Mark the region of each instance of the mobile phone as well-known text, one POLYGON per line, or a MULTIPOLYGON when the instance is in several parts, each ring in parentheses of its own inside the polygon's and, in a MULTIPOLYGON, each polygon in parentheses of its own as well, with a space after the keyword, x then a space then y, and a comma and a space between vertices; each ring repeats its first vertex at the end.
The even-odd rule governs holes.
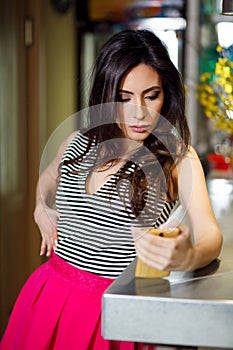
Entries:
POLYGON ((171 228, 162 229, 156 228, 151 228, 146 230, 146 232, 151 234, 154 235, 158 235, 158 236, 170 238, 171 237, 176 237, 180 232, 180 230, 179 229, 175 227, 171 227, 171 228))
MULTIPOLYGON (((148 278, 159 278, 167 276, 171 275, 170 274, 170 272, 165 270, 158 270, 146 264, 139 259, 141 258, 137 258, 135 273, 135 277, 148 278)), ((150 234, 159 236, 167 238, 171 238, 176 237, 180 232, 179 228, 174 227, 176 228, 171 227, 173 228, 162 229, 156 228, 152 228, 145 230, 145 232, 150 234)))

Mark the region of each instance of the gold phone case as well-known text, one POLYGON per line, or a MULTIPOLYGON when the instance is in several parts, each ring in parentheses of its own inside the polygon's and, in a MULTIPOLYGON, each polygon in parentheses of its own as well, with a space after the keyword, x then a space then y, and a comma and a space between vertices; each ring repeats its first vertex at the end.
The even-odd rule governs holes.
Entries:
MULTIPOLYGON (((167 276, 169 276, 170 272, 165 270, 161 271, 149 266, 143 262, 138 258, 137 258, 135 274, 135 277, 150 278, 159 278, 167 276)), ((154 235, 157 235, 168 238, 171 237, 176 237, 179 233, 180 232, 178 228, 164 229, 158 229, 152 228, 147 230, 146 231, 146 232, 154 235)))

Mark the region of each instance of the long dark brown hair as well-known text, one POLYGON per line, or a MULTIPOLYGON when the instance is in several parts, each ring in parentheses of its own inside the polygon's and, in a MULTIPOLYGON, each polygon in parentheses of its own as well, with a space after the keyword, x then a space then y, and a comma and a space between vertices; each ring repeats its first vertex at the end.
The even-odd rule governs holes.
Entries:
MULTIPOLYGON (((136 217, 144 209, 149 185, 159 179, 158 172, 154 176, 151 170, 156 162, 162 171, 166 181, 164 192, 168 201, 176 199, 178 191, 177 184, 177 179, 172 176, 176 163, 184 156, 190 142, 190 134, 185 115, 185 99, 183 82, 179 72, 171 61, 166 47, 156 35, 147 30, 124 30, 112 36, 101 49, 96 61, 93 72, 93 82, 89 100, 89 126, 83 133, 89 137, 89 143, 85 154, 93 143, 97 145, 110 140, 119 139, 124 137, 123 133, 116 123, 116 111, 113 102, 117 104, 119 86, 124 76, 134 67, 140 64, 144 64, 153 68, 161 76, 164 95, 164 101, 161 112, 162 121, 144 142, 144 148, 148 149, 151 156, 139 153, 138 165, 142 159, 143 166, 137 166, 133 173, 128 173, 127 169, 132 162, 127 162, 120 174, 118 181, 128 178, 133 187, 133 194, 131 200, 131 208, 136 217), (107 104, 112 105, 108 114, 104 108, 92 108, 96 106, 103 106, 107 104)), ((121 143, 117 142, 111 142, 111 147, 102 147, 101 164, 110 166, 119 160, 121 143)), ((79 162, 82 159, 74 159, 79 162)))

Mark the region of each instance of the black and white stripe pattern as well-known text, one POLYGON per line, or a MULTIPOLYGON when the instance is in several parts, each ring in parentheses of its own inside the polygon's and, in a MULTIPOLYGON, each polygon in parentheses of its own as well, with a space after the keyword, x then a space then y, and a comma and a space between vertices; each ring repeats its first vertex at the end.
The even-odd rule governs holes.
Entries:
MULTIPOLYGON (((87 176, 96 156, 95 146, 93 145, 80 163, 63 164, 61 167, 61 174, 56 199, 56 203, 60 216, 58 223, 58 245, 55 253, 69 263, 87 271, 106 277, 115 278, 132 262, 136 255, 133 241, 130 229, 132 225, 137 225, 138 221, 126 212, 124 204, 121 198, 120 192, 127 193, 129 190, 127 181, 120 183, 121 190, 116 185, 116 178, 119 174, 113 175, 96 193, 89 195, 86 191, 85 185, 87 176)), ((157 206, 157 215, 152 219, 146 218, 147 226, 156 227, 166 221, 171 211, 174 206, 175 202, 169 203, 164 200, 160 199, 157 206)), ((88 141, 87 137, 79 133, 70 144, 64 154, 63 161, 75 158, 83 153, 86 149, 88 141)), ((134 171, 135 166, 131 165, 127 171, 134 171)), ((153 195, 150 200, 153 201, 153 195)))

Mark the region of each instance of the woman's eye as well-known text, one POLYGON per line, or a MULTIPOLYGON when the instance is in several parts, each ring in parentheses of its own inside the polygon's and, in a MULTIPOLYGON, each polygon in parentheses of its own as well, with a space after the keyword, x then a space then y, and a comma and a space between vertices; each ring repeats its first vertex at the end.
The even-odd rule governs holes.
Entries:
POLYGON ((154 95, 145 96, 145 99, 154 100, 158 98, 160 92, 158 91, 153 94, 154 95))
POLYGON ((119 95, 118 98, 118 102, 129 102, 130 100, 130 98, 128 97, 119 95))

